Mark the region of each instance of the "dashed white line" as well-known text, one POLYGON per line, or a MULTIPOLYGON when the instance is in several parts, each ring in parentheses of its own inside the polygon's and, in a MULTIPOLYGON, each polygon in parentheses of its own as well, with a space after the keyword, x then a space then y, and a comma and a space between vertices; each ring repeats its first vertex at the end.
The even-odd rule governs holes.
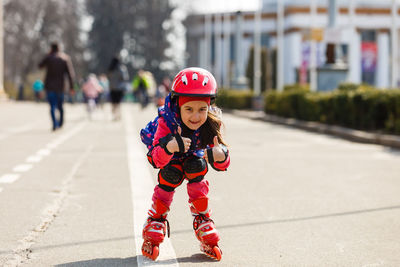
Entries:
POLYGON ((10 259, 5 262, 4 266, 18 266, 29 260, 31 251, 30 248, 35 244, 38 237, 47 230, 50 225, 55 219, 57 215, 60 211, 68 194, 69 187, 81 165, 88 156, 94 147, 91 144, 86 150, 78 159, 72 167, 70 172, 63 181, 61 190, 57 196, 51 204, 46 207, 42 214, 42 219, 39 225, 38 225, 23 238, 17 242, 21 245, 14 249, 14 253, 10 259))
POLYGON ((15 166, 13 169, 14 172, 25 172, 31 169, 34 166, 31 164, 22 164, 15 166))
POLYGON ((15 182, 20 176, 20 174, 6 174, 0 177, 0 183, 7 183, 9 184, 15 182))
MULTIPOLYGON (((40 161, 43 157, 51 154, 51 149, 41 149, 34 155, 27 158, 25 164, 20 164, 14 167, 13 170, 14 173, 5 174, 0 177, 0 183, 5 183, 10 184, 14 182, 20 178, 20 173, 28 171, 34 166, 28 163, 35 163, 40 161)), ((82 129, 87 122, 82 122, 68 132, 62 135, 58 138, 47 145, 48 148, 50 147, 54 148, 63 143, 82 129)), ((24 131, 30 129, 24 128, 24 131)))
POLYGON ((36 154, 38 155, 45 156, 49 155, 51 152, 49 149, 40 149, 36 154))
POLYGON ((176 255, 170 240, 167 237, 160 246, 160 254, 157 261, 152 261, 142 256, 141 249, 142 243, 142 239, 141 237, 143 224, 147 216, 147 210, 151 204, 151 198, 154 186, 150 172, 147 167, 147 163, 145 159, 145 152, 139 141, 136 130, 133 125, 132 112, 133 111, 124 109, 124 120, 126 132, 128 166, 131 185, 132 199, 133 204, 134 226, 137 259, 138 267, 155 265, 160 266, 166 265, 171 266, 179 266, 179 265, 176 259, 176 255))
POLYGON ((31 156, 26 159, 26 162, 31 163, 36 163, 41 161, 42 157, 38 155, 33 155, 35 156, 31 156))

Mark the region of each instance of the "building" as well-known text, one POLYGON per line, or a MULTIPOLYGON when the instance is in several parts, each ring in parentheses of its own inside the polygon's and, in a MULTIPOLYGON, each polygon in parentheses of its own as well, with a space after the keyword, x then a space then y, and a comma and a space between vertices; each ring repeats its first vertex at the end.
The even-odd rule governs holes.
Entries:
MULTIPOLYGON (((386 88, 398 85, 398 69, 399 60, 397 52, 399 48, 398 35, 398 8, 392 0, 281 0, 283 7, 283 43, 282 47, 283 55, 283 84, 310 83, 311 62, 315 62, 319 90, 329 90, 339 82, 344 81, 355 83, 365 82, 378 87, 386 88), (336 81, 327 81, 331 85, 326 85, 327 79, 336 76, 336 81), (326 75, 326 68, 333 72, 326 75)), ((209 69, 214 73, 219 84, 231 87, 242 87, 245 80, 245 72, 248 62, 251 48, 254 44, 255 30, 255 12, 244 12, 239 11, 228 13, 219 13, 189 16, 186 21, 187 33, 187 66, 199 66, 209 69)), ((275 76, 277 47, 279 42, 277 27, 278 23, 278 12, 277 0, 264 0, 261 11, 261 46, 267 50, 269 67, 267 77, 272 77, 269 87, 276 88, 275 76)))

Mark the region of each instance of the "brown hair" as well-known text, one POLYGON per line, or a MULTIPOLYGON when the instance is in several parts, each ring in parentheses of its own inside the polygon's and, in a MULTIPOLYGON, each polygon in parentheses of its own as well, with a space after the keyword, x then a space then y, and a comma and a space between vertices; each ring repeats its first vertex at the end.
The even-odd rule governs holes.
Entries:
POLYGON ((212 106, 208 111, 207 119, 205 123, 200 127, 200 132, 201 144, 204 148, 205 147, 210 144, 213 144, 213 140, 216 135, 218 138, 218 142, 223 145, 227 146, 227 144, 223 138, 222 131, 224 127, 224 125, 221 119, 221 111, 218 107, 214 106, 212 106))

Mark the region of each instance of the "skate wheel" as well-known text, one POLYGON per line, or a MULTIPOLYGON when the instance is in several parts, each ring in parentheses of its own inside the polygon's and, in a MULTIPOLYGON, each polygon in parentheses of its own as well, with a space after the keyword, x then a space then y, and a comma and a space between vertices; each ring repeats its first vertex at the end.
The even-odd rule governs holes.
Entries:
POLYGON ((142 246, 142 252, 143 256, 144 256, 154 261, 156 260, 159 254, 159 247, 155 245, 154 246, 149 242, 144 242, 142 246))
POLYGON ((222 257, 222 252, 220 248, 217 245, 212 247, 204 244, 201 244, 200 247, 201 251, 203 252, 209 257, 218 261, 220 261, 222 257))
POLYGON ((219 261, 220 261, 222 257, 222 253, 221 249, 217 246, 214 246, 213 249, 213 251, 215 255, 215 259, 219 261))

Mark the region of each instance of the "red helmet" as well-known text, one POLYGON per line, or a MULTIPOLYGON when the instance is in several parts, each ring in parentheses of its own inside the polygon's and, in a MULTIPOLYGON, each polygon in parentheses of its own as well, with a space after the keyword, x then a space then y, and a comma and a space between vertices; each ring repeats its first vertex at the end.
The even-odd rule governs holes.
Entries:
POLYGON ((171 91, 173 96, 181 96, 205 97, 210 96, 212 101, 215 99, 217 92, 217 85, 216 81, 214 77, 211 73, 204 69, 195 67, 194 67, 184 69, 177 74, 174 78, 171 91))

